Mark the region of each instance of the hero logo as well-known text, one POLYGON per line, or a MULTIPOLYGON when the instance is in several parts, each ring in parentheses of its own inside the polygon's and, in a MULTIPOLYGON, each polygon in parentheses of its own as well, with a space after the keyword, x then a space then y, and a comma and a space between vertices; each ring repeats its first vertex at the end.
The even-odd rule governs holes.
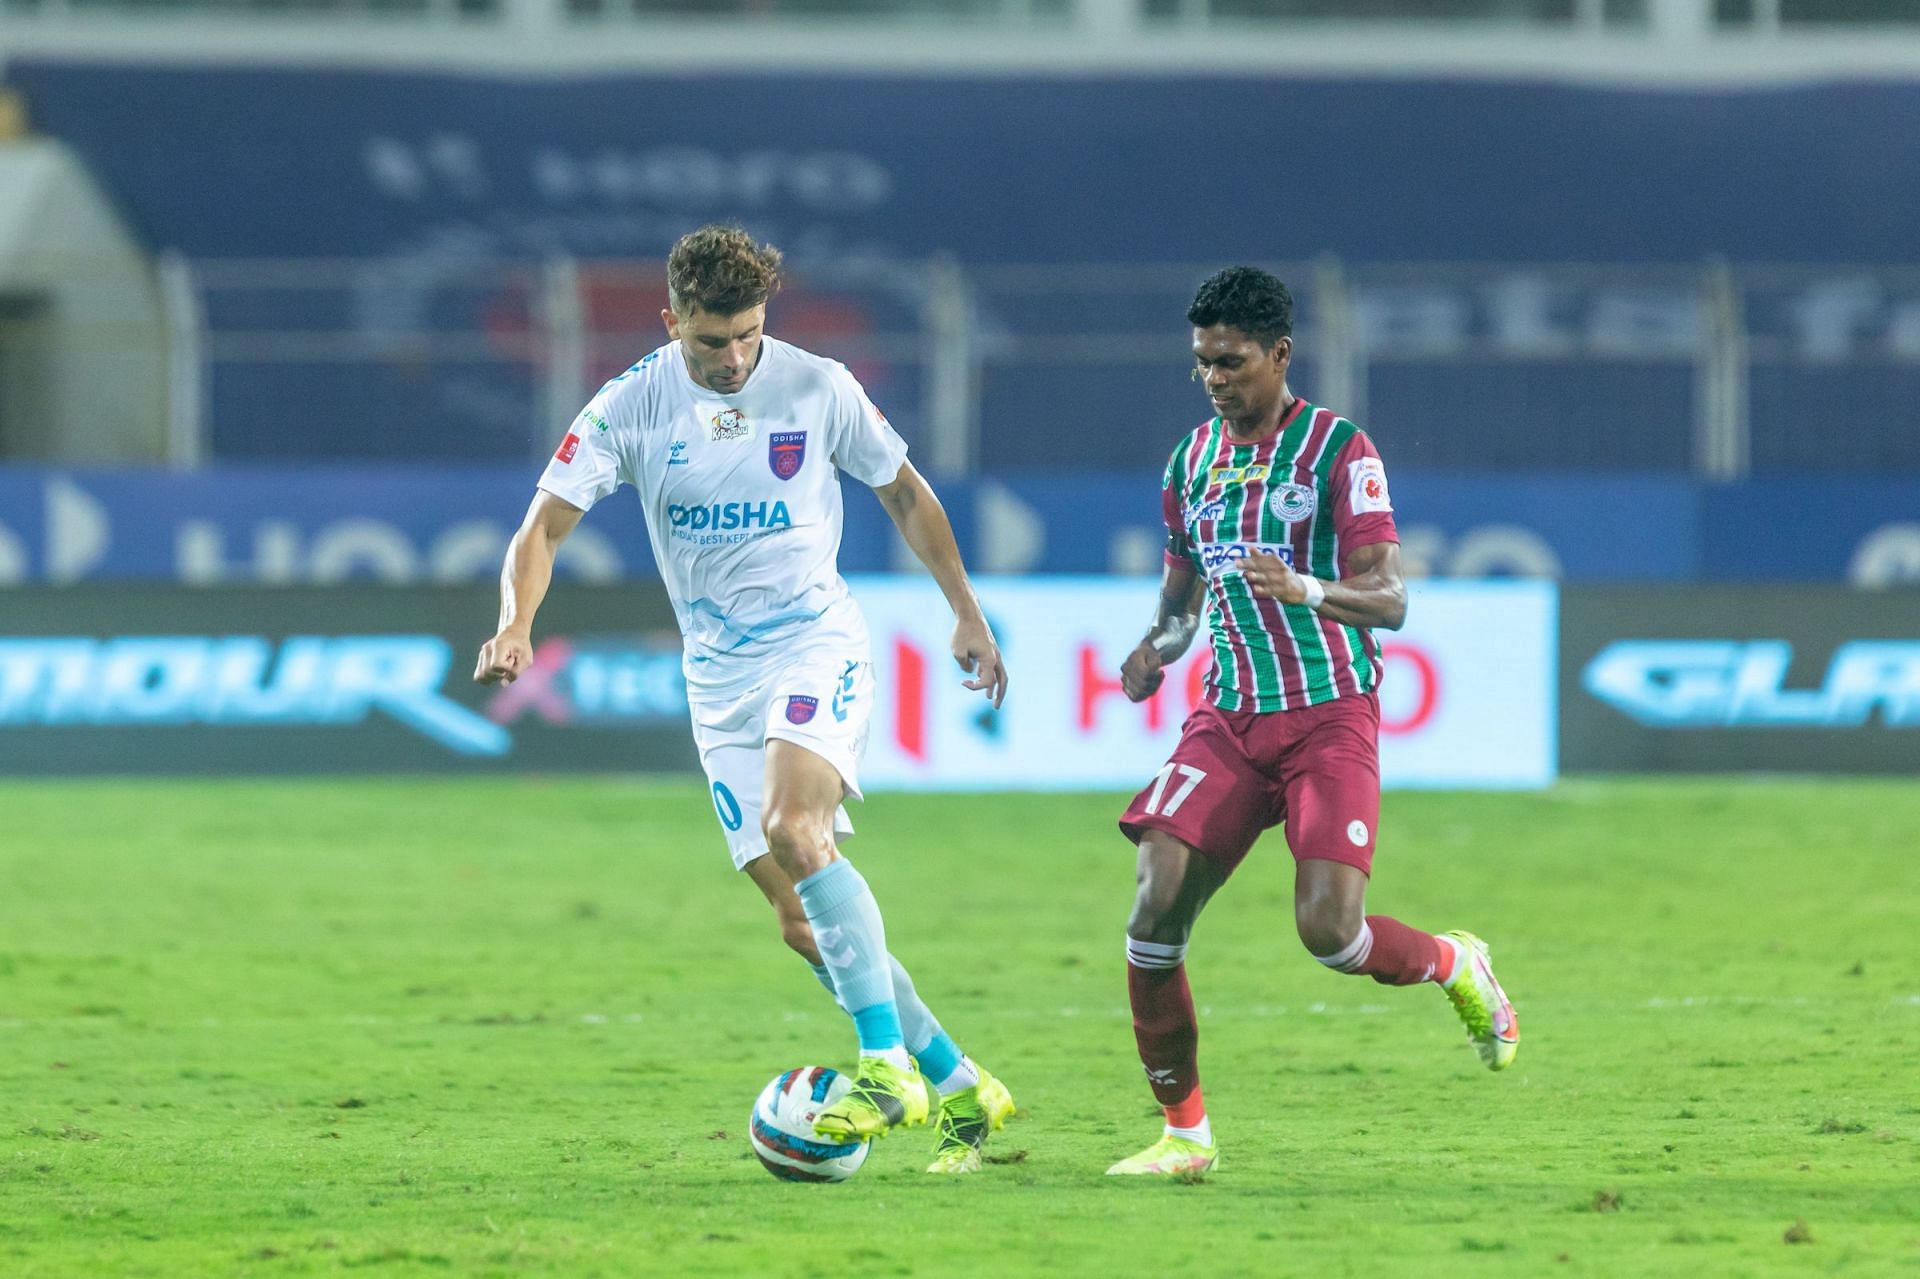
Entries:
POLYGON ((0 640, 0 726, 337 725, 361 723, 377 710, 459 754, 498 756, 512 746, 508 732, 440 693, 452 659, 452 648, 438 636, 295 636, 276 642, 258 636, 179 636, 63 637, 0 640))
POLYGON ((1823 687, 1816 689, 1783 689, 1793 651, 1788 641, 1630 640, 1610 644, 1589 663, 1582 676, 1585 690, 1641 723, 1655 727, 1854 727, 1866 724, 1876 709, 1887 727, 1920 727, 1920 641, 1855 641, 1841 645, 1832 656, 1823 687))
POLYGON ((1293 563, 1293 551, 1291 546, 1282 544, 1235 542, 1201 544, 1200 549, 1202 568, 1211 576, 1237 571, 1237 564, 1256 551, 1272 554, 1291 567, 1293 563))
POLYGON ((674 529, 707 530, 764 529, 768 530, 791 527, 792 519, 785 501, 732 502, 693 506, 670 504, 667 509, 670 523, 674 529))

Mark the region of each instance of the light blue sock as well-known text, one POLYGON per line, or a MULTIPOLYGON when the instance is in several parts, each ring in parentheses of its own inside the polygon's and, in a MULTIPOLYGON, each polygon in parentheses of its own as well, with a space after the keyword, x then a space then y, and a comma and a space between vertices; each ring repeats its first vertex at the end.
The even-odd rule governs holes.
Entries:
POLYGON ((905 1053, 905 1043, 894 995, 891 964, 879 909, 866 882, 845 858, 837 858, 821 870, 795 883, 795 888, 814 935, 815 943, 832 979, 836 997, 855 1019, 862 1056, 884 1055, 890 1050, 905 1053))
MULTIPOLYGON (((896 1004, 906 1048, 925 1077, 937 1083, 951 1077, 960 1067, 965 1059, 962 1051, 919 997, 910 976, 896 958, 890 956, 896 1004)), ((819 983, 838 1001, 831 975, 824 964, 809 964, 809 968, 819 983)))
POLYGON ((936 1084, 952 1075, 963 1059, 963 1054, 919 996, 909 975, 897 959, 892 958, 893 987, 907 1049, 917 1062, 923 1076, 936 1084))
POLYGON ((838 996, 835 990, 832 977, 824 964, 808 964, 809 968, 817 980, 838 1005, 838 996))

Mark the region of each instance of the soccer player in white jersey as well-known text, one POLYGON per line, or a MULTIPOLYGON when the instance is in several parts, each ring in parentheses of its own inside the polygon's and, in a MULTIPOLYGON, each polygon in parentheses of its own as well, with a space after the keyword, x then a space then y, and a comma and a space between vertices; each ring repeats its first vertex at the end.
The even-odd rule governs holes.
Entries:
POLYGON ((1000 652, 965 572, 947 517, 901 440, 846 367, 763 334, 767 302, 779 285, 780 253, 736 228, 708 226, 679 240, 668 258, 667 343, 603 387, 571 425, 507 553, 498 632, 480 650, 475 679, 510 682, 531 665, 533 616, 548 590, 556 549, 590 507, 626 482, 638 490, 656 558, 679 621, 694 735, 733 862, 753 880, 775 910, 784 941, 804 958, 857 1025, 861 1054, 852 1091, 817 1119, 822 1136, 868 1138, 928 1120, 929 1100, 914 1063, 942 1098, 932 1172, 971 1172, 981 1167, 980 1145, 1014 1110, 1006 1088, 959 1050, 918 996, 904 968, 891 956, 875 896, 835 843, 853 830, 841 801, 860 795, 857 771, 873 698, 868 629, 835 563, 842 530, 841 471, 872 487, 908 544, 933 575, 957 617, 951 651, 973 688, 999 706, 1008 682, 1000 652))

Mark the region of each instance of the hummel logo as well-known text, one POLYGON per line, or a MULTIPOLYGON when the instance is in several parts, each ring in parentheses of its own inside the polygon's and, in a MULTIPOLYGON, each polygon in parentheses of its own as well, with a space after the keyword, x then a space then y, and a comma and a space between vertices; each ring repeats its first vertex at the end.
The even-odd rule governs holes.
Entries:
POLYGON ((1173 1069, 1163 1069, 1143 1068, 1151 1084, 1171 1084, 1176 1081, 1177 1071, 1173 1069))
POLYGON ((684 440, 673 440, 670 447, 670 456, 667 464, 671 466, 688 464, 689 460, 684 454, 688 443, 684 440))

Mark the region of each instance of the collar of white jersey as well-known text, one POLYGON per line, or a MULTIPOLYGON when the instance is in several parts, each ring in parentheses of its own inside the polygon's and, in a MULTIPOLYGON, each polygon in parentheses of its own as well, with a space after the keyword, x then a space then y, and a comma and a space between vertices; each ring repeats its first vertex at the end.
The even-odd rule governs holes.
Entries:
POLYGON ((724 400, 731 401, 743 395, 755 385, 769 362, 775 340, 763 335, 758 359, 740 389, 731 393, 723 393, 702 384, 695 379, 687 362, 682 339, 675 339, 669 343, 679 364, 682 375, 686 382, 695 392, 715 396, 724 400))

